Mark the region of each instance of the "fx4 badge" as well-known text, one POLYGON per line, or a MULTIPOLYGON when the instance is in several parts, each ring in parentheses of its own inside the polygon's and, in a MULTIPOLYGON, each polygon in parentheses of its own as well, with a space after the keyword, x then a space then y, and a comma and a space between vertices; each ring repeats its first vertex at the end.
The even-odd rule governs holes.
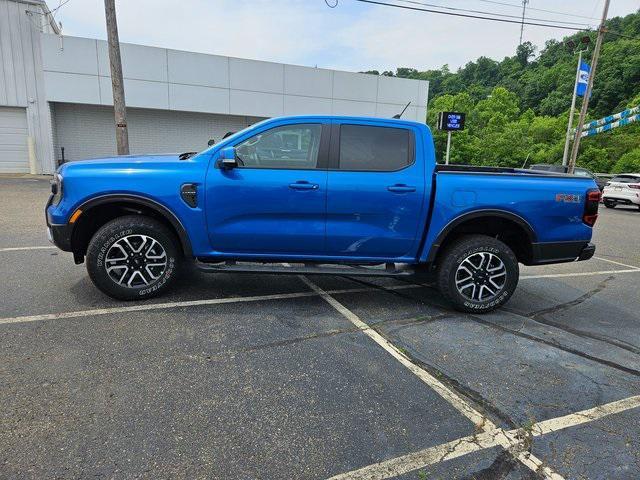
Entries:
POLYGON ((555 197, 555 201, 557 202, 572 203, 580 203, 581 201, 581 197, 580 195, 572 194, 568 194, 558 193, 555 197))

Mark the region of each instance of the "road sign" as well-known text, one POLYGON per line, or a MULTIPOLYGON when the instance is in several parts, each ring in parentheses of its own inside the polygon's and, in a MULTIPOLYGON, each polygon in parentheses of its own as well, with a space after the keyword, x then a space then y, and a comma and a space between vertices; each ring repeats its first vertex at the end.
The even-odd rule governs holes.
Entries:
POLYGON ((440 112, 438 119, 438 129, 444 131, 460 131, 464 130, 465 120, 465 113, 455 112, 440 112))

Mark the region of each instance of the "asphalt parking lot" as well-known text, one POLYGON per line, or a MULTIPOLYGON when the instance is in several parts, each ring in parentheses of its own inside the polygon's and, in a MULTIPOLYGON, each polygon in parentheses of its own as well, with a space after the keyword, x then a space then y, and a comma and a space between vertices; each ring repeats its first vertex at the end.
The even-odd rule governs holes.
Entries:
POLYGON ((0 177, 0 478, 275 478, 530 479, 640 479, 640 211, 633 209, 602 210, 595 232, 596 258, 585 262, 522 269, 518 291, 504 309, 482 317, 452 311, 433 288, 386 279, 212 274, 191 273, 167 296, 144 303, 117 302, 106 297, 92 286, 83 267, 74 265, 71 255, 52 249, 45 239, 43 209, 48 193, 47 179, 0 177))

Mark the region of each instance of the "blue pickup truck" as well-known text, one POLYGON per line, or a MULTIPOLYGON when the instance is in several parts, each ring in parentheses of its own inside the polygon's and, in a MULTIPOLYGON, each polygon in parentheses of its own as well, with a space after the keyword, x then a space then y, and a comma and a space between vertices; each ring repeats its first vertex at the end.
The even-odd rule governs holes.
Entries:
POLYGON ((241 272, 403 276, 429 276, 454 308, 467 312, 488 312, 506 303, 518 285, 519 264, 534 265, 591 259, 596 248, 590 243, 601 194, 592 178, 514 169, 436 165, 432 135, 425 124, 401 120, 327 116, 300 116, 269 119, 241 131, 200 153, 189 152, 179 155, 124 156, 66 163, 56 173, 46 211, 49 238, 62 250, 72 252, 77 265, 86 260, 88 274, 96 286, 109 296, 124 300, 150 298, 167 290, 187 260, 206 272, 241 272))

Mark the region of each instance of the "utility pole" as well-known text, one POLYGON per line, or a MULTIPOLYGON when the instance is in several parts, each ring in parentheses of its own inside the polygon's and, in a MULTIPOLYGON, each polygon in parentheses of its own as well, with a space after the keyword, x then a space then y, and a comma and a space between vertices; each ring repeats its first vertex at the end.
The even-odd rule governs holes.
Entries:
POLYGON ((580 73, 580 69, 582 62, 582 56, 584 49, 579 51, 578 63, 571 105, 567 129, 566 134, 562 165, 565 166, 567 165, 569 152, 569 147, 571 139, 571 131, 573 126, 573 122, 577 97, 578 84, 580 73))
POLYGON ((573 174, 579 149, 582 132, 584 125, 588 108, 590 96, 592 91, 595 76, 601 48, 605 31, 605 23, 607 18, 610 0, 605 0, 601 22, 599 27, 598 34, 592 58, 592 63, 586 90, 583 99, 582 106, 575 135, 570 159, 568 165, 567 173, 573 174))
POLYGON ((526 7, 529 2, 529 0, 522 0, 523 9, 522 12, 522 19, 520 35, 519 45, 521 45, 523 41, 524 24, 525 20, 526 7))
POLYGON ((115 0, 104 0, 105 8, 109 53, 113 98, 115 116, 117 155, 129 155, 129 146, 125 99, 120 51, 115 5, 115 0))

